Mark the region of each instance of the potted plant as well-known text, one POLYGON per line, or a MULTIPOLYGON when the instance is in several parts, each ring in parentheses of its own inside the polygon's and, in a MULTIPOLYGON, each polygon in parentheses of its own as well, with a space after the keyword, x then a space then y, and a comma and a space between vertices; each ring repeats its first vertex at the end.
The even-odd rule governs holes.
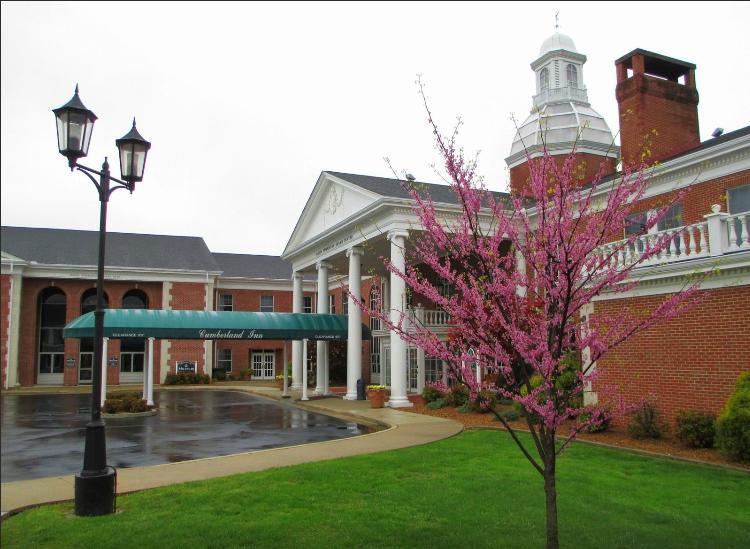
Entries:
POLYGON ((250 381, 251 379, 252 371, 249 369, 243 369, 241 370, 240 371, 240 376, 241 380, 246 381, 250 381))
POLYGON ((275 376, 275 379, 277 383, 278 388, 283 391, 284 383, 284 376, 283 374, 279 374, 275 376))
POLYGON ((371 403, 371 408, 382 408, 384 405, 386 393, 386 387, 382 385, 367 385, 367 395, 368 399, 371 403))

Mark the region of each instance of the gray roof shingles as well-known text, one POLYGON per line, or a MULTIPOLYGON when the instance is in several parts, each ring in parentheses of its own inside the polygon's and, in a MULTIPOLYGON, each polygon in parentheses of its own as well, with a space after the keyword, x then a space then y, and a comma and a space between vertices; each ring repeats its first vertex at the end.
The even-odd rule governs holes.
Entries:
POLYGON ((223 272, 223 277, 235 277, 261 279, 291 280, 292 270, 291 264, 277 256, 261 255, 254 255, 223 253, 212 253, 213 257, 220 267, 223 272))
MULTIPOLYGON (((139 234, 108 232, 106 242, 105 265, 116 267, 217 272, 221 270, 202 238, 196 237, 139 234)), ((0 230, 0 247, 6 252, 26 261, 49 265, 95 266, 98 262, 98 231, 92 231, 2 226, 0 230)))

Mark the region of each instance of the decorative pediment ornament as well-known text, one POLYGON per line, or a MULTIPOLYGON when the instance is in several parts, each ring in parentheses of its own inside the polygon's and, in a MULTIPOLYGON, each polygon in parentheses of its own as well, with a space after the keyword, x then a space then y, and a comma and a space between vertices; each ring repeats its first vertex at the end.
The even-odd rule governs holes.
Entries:
POLYGON ((337 192, 337 188, 335 186, 331 186, 328 196, 326 212, 332 215, 336 213, 337 209, 341 206, 343 200, 344 188, 337 192))

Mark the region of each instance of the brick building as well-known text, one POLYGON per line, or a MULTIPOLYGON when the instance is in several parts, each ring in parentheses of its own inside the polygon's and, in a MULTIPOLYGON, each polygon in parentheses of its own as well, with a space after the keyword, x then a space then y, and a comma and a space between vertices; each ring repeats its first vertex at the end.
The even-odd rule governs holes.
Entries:
MULTIPOLYGON (((716 273, 702 285, 703 303, 684 315, 633 338, 595 365, 602 375, 587 396, 594 401, 603 385, 615 382, 630 401, 652 393, 669 416, 682 409, 719 410, 739 373, 750 368, 750 236, 750 126, 699 142, 695 65, 643 50, 632 51, 615 62, 616 94, 619 107, 620 147, 616 146, 607 122, 590 105, 583 79, 586 56, 577 51, 571 38, 557 32, 543 43, 538 58, 531 63, 536 87, 531 115, 520 126, 507 159, 511 188, 522 192, 528 173, 528 158, 538 158, 546 150, 562 159, 575 147, 579 155, 581 180, 585 182, 601 169, 613 174, 621 158, 632 159, 644 154, 660 165, 650 176, 649 191, 620 238, 638 224, 640 217, 679 189, 689 190, 654 232, 672 231, 675 247, 636 272, 643 284, 629 294, 602 297, 589 308, 588 315, 624 307, 645 307, 681 287, 688 274, 711 269, 716 273)), ((200 238, 110 233, 108 238, 106 288, 109 307, 198 310, 329 312, 349 315, 349 336, 345 362, 348 399, 353 397, 357 378, 391 386, 391 406, 410 406, 408 395, 445 375, 441 364, 361 314, 346 298, 345 288, 350 287, 366 301, 380 302, 395 315, 402 311, 446 336, 449 318, 432 304, 405 292, 402 280, 387 273, 380 258, 387 257, 398 266, 419 229, 410 197, 397 180, 323 170, 280 257, 211 253, 200 238), (365 342, 357 334, 360 323, 369 324, 374 338, 365 342)), ((60 326, 92 308, 97 246, 95 232, 2 227, 2 386, 88 383, 91 370, 91 342, 60 339, 60 326)), ((252 370, 254 378, 266 379, 281 371, 283 343, 256 341, 160 341, 155 350, 156 380, 162 380, 180 361, 195 361, 200 372, 252 370)), ((138 381, 143 366, 143 341, 109 341, 107 379, 109 384, 138 381)), ((300 387, 304 356, 317 367, 316 392, 326 393, 338 351, 325 342, 303 350, 301 342, 291 342, 293 386, 300 387)), ((424 183, 439 213, 448 217, 459 213, 455 197, 446 186, 424 183)), ((627 262, 638 250, 619 258, 627 262)))

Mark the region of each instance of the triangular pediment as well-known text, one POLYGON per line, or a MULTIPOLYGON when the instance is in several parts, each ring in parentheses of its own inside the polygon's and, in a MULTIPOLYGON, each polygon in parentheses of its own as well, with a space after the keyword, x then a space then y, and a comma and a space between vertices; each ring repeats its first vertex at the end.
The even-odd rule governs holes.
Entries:
POLYGON ((368 208, 381 197, 381 196, 327 172, 322 172, 308 200, 298 221, 282 256, 292 251, 304 243, 316 238, 347 219, 368 208))

